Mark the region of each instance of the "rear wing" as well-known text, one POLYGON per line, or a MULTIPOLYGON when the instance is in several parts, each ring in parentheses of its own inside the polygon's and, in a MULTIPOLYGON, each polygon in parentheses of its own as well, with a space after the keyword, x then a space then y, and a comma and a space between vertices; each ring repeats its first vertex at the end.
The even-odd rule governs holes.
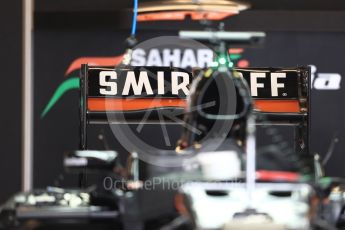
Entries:
POLYGON ((286 124, 295 124, 302 123, 309 119, 310 107, 310 85, 311 73, 309 67, 299 67, 295 68, 252 68, 236 69, 236 71, 240 73, 247 82, 249 86, 253 100, 256 113, 258 113, 264 116, 259 116, 259 122, 264 122, 276 123, 281 125, 286 124), (260 121, 260 117, 263 119, 260 121))
POLYGON ((135 123, 155 124, 168 123, 176 123, 183 122, 183 115, 186 104, 186 98, 189 92, 189 86, 192 81, 192 74, 180 68, 168 67, 133 67, 127 68, 95 67, 84 64, 81 68, 80 85, 80 149, 87 149, 87 126, 90 124, 112 124, 135 123))
POLYGON ((263 125, 267 124, 272 125, 295 125, 295 152, 303 156, 309 157, 310 146, 311 108, 311 71, 310 67, 297 67, 295 68, 253 68, 237 69, 238 72, 242 74, 243 78, 247 81, 250 89, 254 104, 255 112, 257 115, 257 125, 263 125))
MULTIPOLYGON (((81 110, 81 118, 85 118, 88 124, 129 123, 136 123, 141 122, 143 117, 146 116, 145 120, 149 123, 158 123, 162 121, 159 116, 159 112, 166 110, 170 111, 174 110, 182 114, 186 104, 186 98, 189 92, 189 86, 192 81, 192 74, 180 68, 168 67, 136 67, 126 68, 94 67, 83 65, 81 73, 81 93, 80 95, 82 103, 81 110)), ((165 117, 164 117, 164 122, 175 122, 165 117)))
MULTIPOLYGON (((165 122, 170 123, 181 123, 189 92, 189 86, 193 79, 192 74, 183 69, 171 67, 136 67, 115 69, 108 67, 93 67, 82 64, 80 80, 80 125, 81 149, 86 149, 87 125, 92 124, 133 123, 143 122, 152 124, 165 122), (166 115, 173 112, 174 116, 166 115)), ((310 70, 307 66, 297 68, 254 68, 236 69, 248 83, 254 103, 256 112, 259 116, 258 124, 290 124, 297 125, 298 129, 296 140, 309 147, 310 107, 310 70)))

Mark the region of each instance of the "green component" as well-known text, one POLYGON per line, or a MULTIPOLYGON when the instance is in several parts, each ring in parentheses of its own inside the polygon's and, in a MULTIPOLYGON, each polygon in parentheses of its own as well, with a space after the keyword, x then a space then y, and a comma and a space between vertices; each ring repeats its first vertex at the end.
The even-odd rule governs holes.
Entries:
POLYGON ((41 118, 44 118, 45 116, 58 101, 65 93, 73 89, 78 89, 80 88, 80 84, 79 77, 71 77, 60 84, 58 88, 56 90, 48 103, 41 114, 41 118))
POLYGON ((330 177, 322 177, 324 178, 320 178, 318 182, 319 185, 323 188, 327 188, 332 182, 332 178, 330 177))
POLYGON ((218 60, 219 64, 223 65, 227 63, 225 62, 227 61, 225 57, 220 57, 218 60))
POLYGON ((240 54, 230 54, 230 59, 232 60, 236 60, 240 59, 242 55, 240 54))

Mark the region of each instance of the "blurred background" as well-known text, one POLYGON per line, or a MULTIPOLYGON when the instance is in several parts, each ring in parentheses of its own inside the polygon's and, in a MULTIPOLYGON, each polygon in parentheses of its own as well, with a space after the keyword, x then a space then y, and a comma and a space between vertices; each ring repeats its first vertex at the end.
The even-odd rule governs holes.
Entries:
MULTIPOLYGON (((33 109, 33 154, 34 158, 33 187, 40 188, 50 185, 63 185, 76 186, 77 177, 70 176, 66 179, 62 167, 62 155, 64 151, 78 148, 78 92, 76 82, 80 73, 76 67, 82 62, 104 58, 112 62, 125 51, 125 39, 129 36, 132 14, 131 15, 132 0, 34 0, 33 45, 33 109), (92 59, 79 59, 89 57, 92 59)), ((340 139, 332 157, 326 167, 326 171, 329 176, 345 176, 344 164, 345 160, 344 148, 345 108, 343 104, 345 93, 341 79, 345 74, 345 1, 341 0, 247 0, 251 5, 250 9, 228 18, 224 22, 226 31, 264 31, 267 35, 264 44, 254 48, 237 49, 234 57, 236 65, 240 67, 290 67, 300 65, 313 65, 312 98, 312 150, 324 156, 332 139, 335 135, 340 139)), ((23 2, 19 0, 2 0, 0 8, 0 60, 2 77, 0 95, 3 104, 0 115, 0 140, 1 146, 0 169, 0 202, 3 202, 16 192, 21 191, 23 139, 23 111, 22 106, 24 97, 22 92, 23 80, 23 30, 25 21, 23 17, 23 2)), ((200 30, 204 28, 199 23, 188 19, 181 21, 157 22, 139 22, 137 32, 139 41, 163 35, 178 35, 178 30, 200 30)), ((92 148, 103 148, 104 143, 96 139, 100 132, 109 133, 109 130, 103 130, 95 126, 90 138, 94 140, 91 144, 92 148)), ((160 132, 156 132, 154 127, 149 128, 142 134, 156 139, 159 146, 163 141, 160 132)), ((124 152, 119 143, 109 134, 110 146, 124 152)), ((177 140, 179 133, 179 127, 172 127, 172 136, 177 140)), ((164 0, 156 2, 163 5, 164 0)))

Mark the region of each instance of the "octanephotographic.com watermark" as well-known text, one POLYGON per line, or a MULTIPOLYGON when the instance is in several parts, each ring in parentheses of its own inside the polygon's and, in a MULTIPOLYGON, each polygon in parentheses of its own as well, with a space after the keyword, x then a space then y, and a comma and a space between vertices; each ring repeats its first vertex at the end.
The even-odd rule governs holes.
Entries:
POLYGON ((242 187, 244 183, 241 179, 234 179, 230 181, 218 181, 214 180, 214 181, 210 180, 202 182, 199 180, 192 180, 180 178, 176 179, 170 179, 162 177, 154 177, 148 180, 140 181, 130 181, 123 179, 115 179, 108 176, 103 179, 103 188, 108 191, 119 189, 126 190, 129 184, 134 183, 139 186, 137 188, 148 191, 161 190, 177 190, 185 184, 192 185, 196 186, 209 187, 215 190, 220 189, 218 190, 233 188, 237 188, 242 187))

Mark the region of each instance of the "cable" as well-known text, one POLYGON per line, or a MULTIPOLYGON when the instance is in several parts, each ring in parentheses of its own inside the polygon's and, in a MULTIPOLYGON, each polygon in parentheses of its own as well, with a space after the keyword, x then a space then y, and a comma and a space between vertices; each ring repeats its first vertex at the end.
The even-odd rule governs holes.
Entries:
POLYGON ((132 28, 131 32, 131 36, 133 36, 134 37, 136 33, 137 22, 138 6, 138 0, 134 0, 133 15, 132 28))
POLYGON ((337 143, 339 142, 339 139, 337 138, 338 134, 338 132, 336 132, 333 137, 330 144, 327 152, 322 162, 322 166, 325 166, 326 165, 333 154, 337 143))
MULTIPOLYGON (((127 49, 122 61, 120 65, 122 65, 126 66, 130 65, 132 56, 133 49, 137 43, 137 41, 135 37, 136 33, 137 22, 138 6, 138 0, 132 0, 134 1, 133 12, 133 17, 132 24, 131 35, 126 39, 127 49)), ((115 65, 115 68, 120 67, 117 65, 115 65)))

